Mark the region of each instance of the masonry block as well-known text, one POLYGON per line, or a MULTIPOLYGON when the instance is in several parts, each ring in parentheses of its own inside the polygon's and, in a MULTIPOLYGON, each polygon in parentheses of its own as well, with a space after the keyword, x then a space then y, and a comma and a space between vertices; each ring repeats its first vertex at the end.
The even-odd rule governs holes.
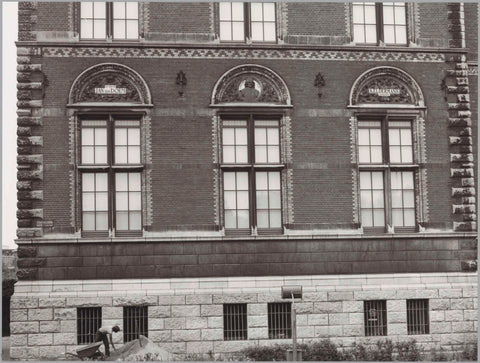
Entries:
POLYGON ((171 310, 170 306, 165 306, 167 305, 163 306, 153 306, 149 307, 149 317, 156 318, 161 318, 170 317, 171 315, 171 310))
POLYGON ((162 330, 158 331, 149 331, 149 339, 156 343, 167 342, 171 340, 171 331, 169 330, 162 330))
POLYGON ((199 341, 201 342, 187 342, 186 347, 187 352, 193 354, 206 354, 213 351, 213 342, 199 341))
MULTIPOLYGON (((10 303, 10 307, 12 310, 15 309, 38 308, 38 299, 33 298, 20 298, 13 296, 10 303)), ((26 254, 28 255, 24 257, 33 257, 30 252, 26 254)), ((20 253, 25 253, 19 249, 19 256, 20 258, 20 253)))
POLYGON ((268 326, 268 319, 267 315, 262 315, 260 316, 249 316, 248 319, 248 326, 251 327, 264 327, 268 326))
POLYGON ((58 357, 63 357, 66 351, 66 347, 64 346, 52 346, 50 347, 39 347, 39 357, 40 357, 53 360, 60 358, 58 357))
POLYGON ((113 306, 135 306, 156 305, 157 303, 157 296, 147 296, 141 295, 143 296, 135 296, 117 297, 113 297, 113 306))
POLYGON ((200 340, 200 330, 172 330, 172 341, 175 342, 181 341, 183 342, 187 342, 196 341, 200 340))
POLYGON ((165 318, 164 321, 165 329, 186 329, 186 318, 184 317, 180 317, 182 318, 165 318))
MULTIPOLYGON (((308 324, 310 326, 324 325, 328 325, 329 323, 329 314, 309 314, 307 315, 308 321, 307 319, 308 323, 306 325, 308 324)), ((297 325, 298 323, 298 315, 297 317, 297 325)))
POLYGON ((43 121, 42 117, 21 116, 20 116, 18 117, 17 118, 17 125, 20 126, 42 126, 43 122, 43 121))
POLYGON ((76 320, 61 320, 60 323, 60 332, 63 333, 76 333, 77 331, 77 329, 76 320))
POLYGON ((347 312, 358 313, 363 312, 363 301, 343 301, 342 304, 343 308, 343 312, 347 312))
POLYGON ((188 317, 190 318, 186 319, 186 328, 189 329, 201 329, 208 328, 208 319, 205 317, 188 317))
POLYGON ((475 231, 477 227, 477 226, 476 222, 453 222, 453 227, 455 231, 475 231))
POLYGON ((201 316, 223 316, 223 305, 201 305, 201 316))
POLYGON ((226 294, 224 295, 213 295, 213 303, 216 304, 237 303, 256 303, 257 301, 257 295, 255 294, 226 294))
POLYGON ((209 316, 211 317, 207 317, 208 321, 208 328, 222 328, 223 326, 223 315, 222 317, 218 316, 209 316))
POLYGON ((34 360, 38 359, 39 355, 39 347, 11 347, 10 350, 10 358, 18 360, 34 360))
POLYGON ((186 299, 185 295, 173 295, 175 296, 169 295, 160 295, 162 296, 158 296, 158 305, 176 305, 185 304, 186 299))
POLYGON ((76 308, 54 308, 54 319, 57 320, 72 320, 77 318, 77 313, 76 308))
POLYGON ((53 334, 51 333, 44 333, 42 334, 28 334, 28 345, 31 346, 41 346, 52 345, 53 343, 53 334))
POLYGON ((106 306, 112 306, 112 297, 67 297, 66 304, 67 307, 71 306, 73 307, 77 307, 106 306))
POLYGON ((219 340, 223 340, 224 338, 224 333, 222 328, 217 328, 219 329, 202 329, 201 332, 201 340, 212 340, 210 341, 219 340))
POLYGON ((200 315, 200 306, 196 305, 188 305, 180 306, 172 305, 171 308, 171 316, 174 317, 199 317, 200 315))
POLYGON ((61 332, 61 326, 60 321, 40 321, 40 333, 57 333, 61 332))
POLYGON ((17 179, 22 181, 25 180, 42 180, 43 178, 43 172, 40 168, 36 170, 19 170, 17 173, 17 179))
POLYGON ((43 308, 41 309, 28 309, 28 318, 30 321, 35 320, 52 320, 53 318, 53 309, 51 308, 43 308))
POLYGON ((27 347, 28 345, 28 334, 14 334, 10 336, 10 346, 13 347, 27 347))
POLYGON ((472 123, 471 119, 469 118, 449 118, 448 121, 449 127, 471 127, 472 123))
POLYGON ((446 310, 445 313, 445 321, 458 321, 463 321, 463 310, 446 310))
POLYGON ((194 305, 195 304, 211 304, 212 302, 212 295, 210 294, 206 294, 204 295, 187 295, 186 298, 186 304, 190 304, 194 305))

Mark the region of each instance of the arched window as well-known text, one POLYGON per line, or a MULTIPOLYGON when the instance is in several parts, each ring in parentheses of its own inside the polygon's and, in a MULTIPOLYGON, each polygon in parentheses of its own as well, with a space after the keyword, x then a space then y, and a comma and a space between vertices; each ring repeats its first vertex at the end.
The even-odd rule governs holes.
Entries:
POLYGON ((290 142, 289 130, 291 99, 285 83, 279 76, 268 68, 256 65, 243 65, 230 70, 220 78, 214 88, 211 106, 218 109, 216 120, 218 139, 219 176, 218 181, 220 192, 219 199, 220 213, 219 223, 224 227, 226 234, 269 234, 282 233, 285 225, 289 220, 288 206, 289 178, 287 167, 290 158, 288 146, 290 142))
POLYGON ((359 222, 365 231, 379 231, 410 232, 417 231, 426 219, 424 208, 426 197, 424 192, 425 176, 423 167, 424 149, 423 130, 425 107, 423 95, 416 81, 409 75, 400 69, 392 67, 378 67, 365 72, 355 81, 350 94, 349 107, 354 110, 353 127, 356 144, 353 160, 356 166, 358 209, 359 222))
POLYGON ((127 236, 141 236, 145 226, 149 225, 148 209, 145 186, 149 177, 145 167, 150 162, 148 158, 150 118, 151 97, 148 87, 142 77, 137 72, 121 64, 104 63, 91 67, 78 76, 71 88, 68 107, 71 111, 71 135, 73 135, 71 163, 75 166, 75 172, 72 176, 73 180, 74 220, 72 225, 86 237, 127 236))

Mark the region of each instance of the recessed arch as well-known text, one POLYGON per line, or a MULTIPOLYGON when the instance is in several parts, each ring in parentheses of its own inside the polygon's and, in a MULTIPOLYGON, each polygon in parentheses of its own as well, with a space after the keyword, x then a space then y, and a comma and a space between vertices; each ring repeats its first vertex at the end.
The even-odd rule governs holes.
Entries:
POLYGON ((219 79, 214 86, 211 98, 211 106, 291 106, 291 99, 289 90, 284 80, 276 73, 272 70, 263 66, 252 64, 245 64, 233 68, 224 73, 219 79))
POLYGON ((396 105, 415 107, 425 107, 424 97, 420 87, 413 77, 406 72, 398 68, 389 66, 383 66, 370 69, 360 75, 355 81, 351 89, 349 99, 349 106, 375 105, 376 106, 390 107, 396 105))
POLYGON ((103 104, 111 102, 145 105, 152 105, 151 93, 146 82, 140 74, 128 66, 116 63, 101 63, 93 66, 85 70, 77 77, 73 83, 69 93, 68 102, 71 105, 89 103, 99 103, 103 104))

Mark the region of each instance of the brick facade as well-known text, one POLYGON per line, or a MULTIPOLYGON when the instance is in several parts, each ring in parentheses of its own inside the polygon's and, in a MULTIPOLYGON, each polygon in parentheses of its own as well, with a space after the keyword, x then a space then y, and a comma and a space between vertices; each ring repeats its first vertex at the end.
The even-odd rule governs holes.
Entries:
POLYGON ((326 336, 349 345, 363 340, 362 300, 373 297, 387 300, 389 336, 406 340, 405 299, 429 298, 431 333, 418 338, 425 347, 450 346, 457 350, 461 343, 476 340, 476 237, 477 69, 476 44, 478 18, 472 15, 477 4, 441 3, 413 3, 406 5, 407 46, 357 45, 353 42, 353 7, 347 3, 276 3, 276 43, 224 43, 219 40, 219 3, 140 3, 139 8, 139 41, 80 41, 80 4, 21 2, 19 6, 19 41, 17 45, 18 225, 18 278, 12 308, 12 358, 56 357, 76 349, 76 306, 102 306, 104 323, 121 319, 123 305, 149 305, 149 338, 176 353, 229 353, 251 344, 271 344, 266 325, 266 303, 279 300, 279 287, 290 282, 304 286, 304 298, 299 304, 299 338, 305 341, 326 336), (142 236, 119 238, 112 229, 108 237, 82 238, 79 156, 79 118, 86 113, 119 112, 141 114, 142 156, 142 236), (280 121, 282 234, 262 235, 253 227, 251 235, 233 236, 225 232, 222 181, 222 113, 276 115, 280 121), (361 226, 357 118, 361 115, 409 115, 413 121, 416 227, 401 233, 390 226, 372 235, 361 226), (83 71, 114 67, 141 96, 140 102, 84 103, 71 95, 80 94, 83 71), (408 92, 422 102, 354 104, 351 98, 359 81, 376 69, 385 69, 402 79, 408 92), (242 66, 270 92, 271 100, 246 104, 219 102, 215 93, 228 83, 221 78, 242 66), (249 341, 223 342, 222 302, 248 302, 249 341), (177 78, 181 70, 188 79, 181 94, 177 78))

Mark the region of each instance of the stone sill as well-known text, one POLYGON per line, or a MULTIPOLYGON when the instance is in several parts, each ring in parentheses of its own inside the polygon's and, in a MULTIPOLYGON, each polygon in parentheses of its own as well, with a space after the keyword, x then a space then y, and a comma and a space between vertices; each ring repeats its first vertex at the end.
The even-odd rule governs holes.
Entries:
POLYGON ((335 45, 303 44, 299 45, 291 44, 230 44, 226 43, 206 44, 178 43, 131 42, 81 41, 69 42, 61 41, 18 41, 15 43, 17 47, 32 46, 41 46, 50 47, 54 46, 67 47, 107 47, 112 48, 119 47, 142 48, 182 48, 203 49, 207 48, 214 49, 263 49, 286 50, 319 50, 332 51, 336 50, 343 51, 387 52, 410 52, 415 53, 419 52, 434 53, 468 53, 469 48, 438 48, 391 46, 373 46, 353 45, 349 44, 345 45, 335 45))
POLYGON ((266 236, 265 235, 257 236, 248 235, 242 236, 222 236, 219 231, 218 235, 211 234, 204 236, 193 236, 189 235, 169 236, 162 235, 145 237, 132 237, 128 238, 124 237, 92 238, 79 238, 76 236, 69 236, 63 235, 56 237, 45 237, 30 239, 16 239, 15 242, 19 245, 55 243, 128 243, 137 242, 141 243, 156 242, 185 242, 189 241, 212 242, 220 242, 236 240, 242 240, 246 242, 255 241, 272 241, 306 240, 323 239, 327 240, 346 239, 364 240, 393 239, 418 239, 441 238, 477 238, 477 232, 433 232, 405 233, 391 234, 393 233, 377 234, 374 235, 357 233, 346 234, 306 234, 298 235, 294 234, 290 235, 289 234, 266 236))

